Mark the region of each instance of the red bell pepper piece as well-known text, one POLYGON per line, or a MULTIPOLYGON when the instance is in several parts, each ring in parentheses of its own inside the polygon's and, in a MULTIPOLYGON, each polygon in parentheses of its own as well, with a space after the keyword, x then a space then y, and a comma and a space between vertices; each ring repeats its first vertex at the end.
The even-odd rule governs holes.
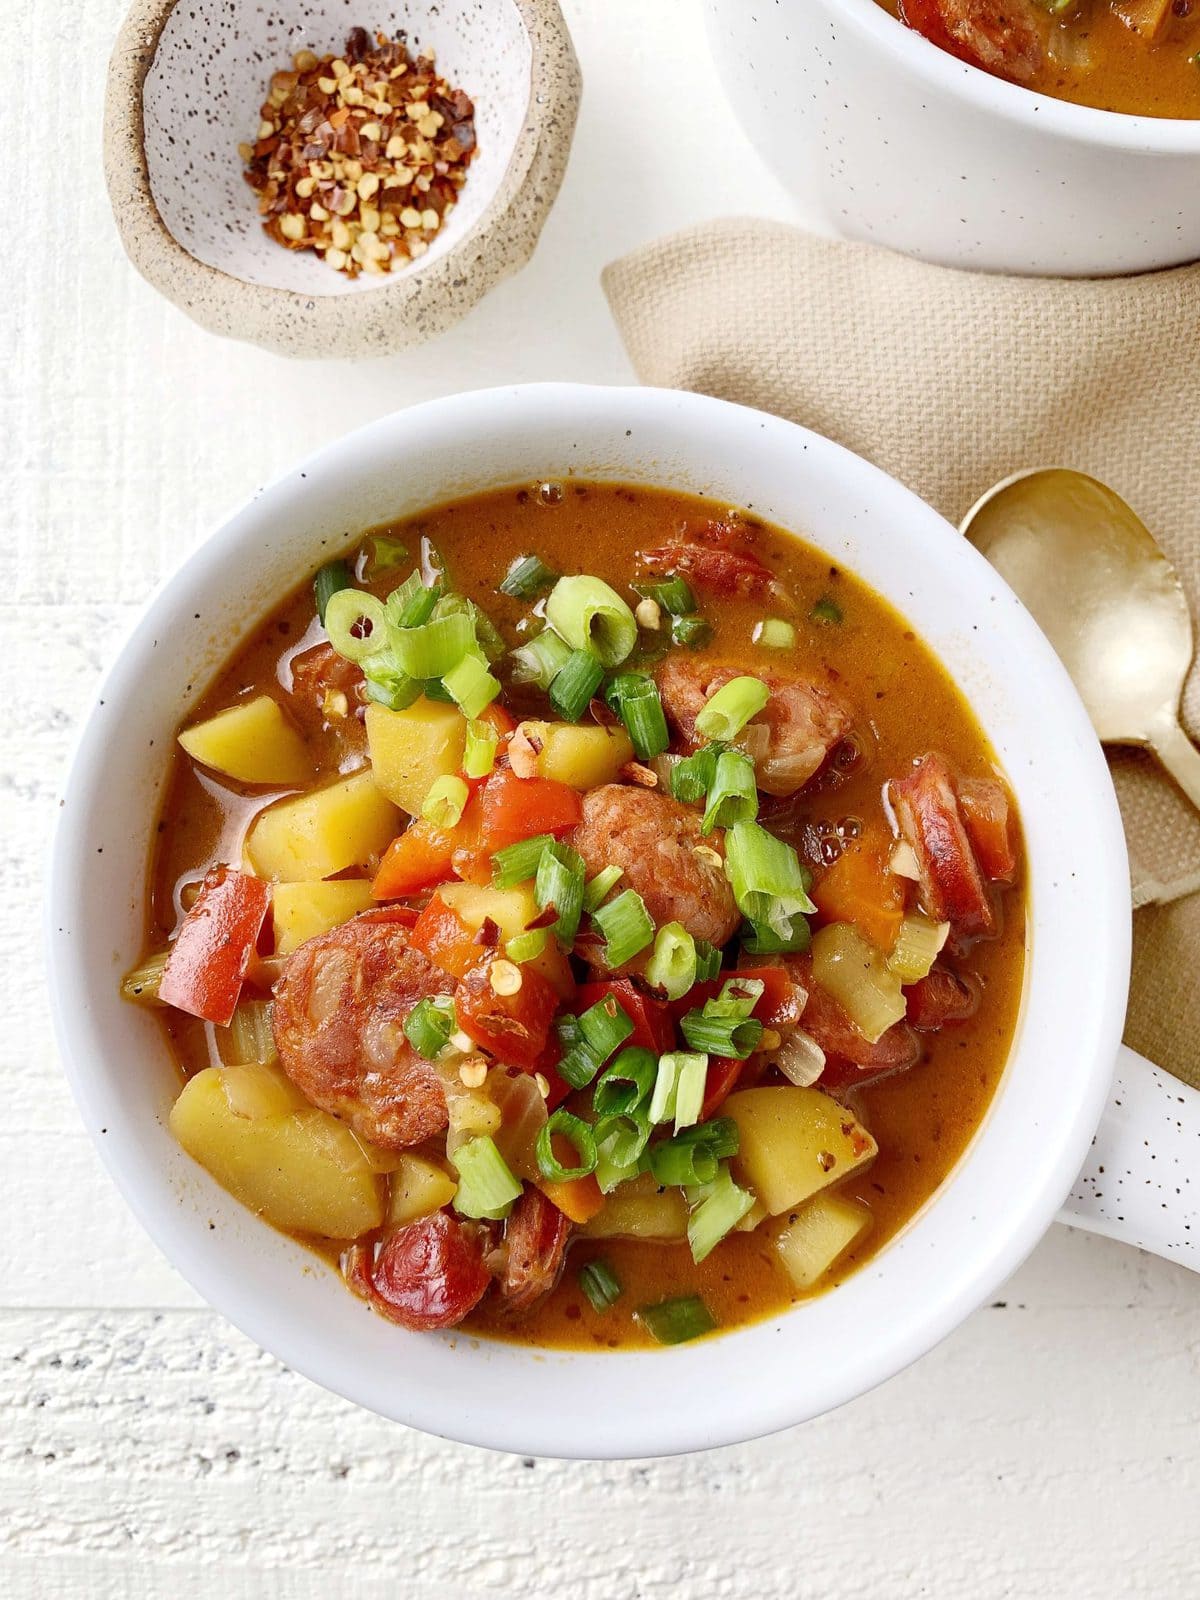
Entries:
POLYGON ((519 778, 511 769, 503 768, 494 773, 481 793, 480 849, 487 857, 508 845, 545 833, 561 835, 577 825, 583 817, 579 794, 566 784, 543 778, 519 778))
POLYGON ((380 900, 404 897, 457 876, 465 878, 473 875, 477 858, 482 803, 474 794, 465 807, 459 822, 451 829, 441 829, 423 817, 414 819, 404 833, 394 840, 383 858, 372 885, 372 896, 380 900))
POLYGON ((270 905, 270 887, 264 880, 221 865, 209 870, 198 898, 186 915, 169 953, 158 994, 164 1003, 218 1025, 228 1025, 238 1004, 244 978, 270 905))
POLYGON ((459 1025, 473 1040, 503 1063, 533 1071, 545 1047, 559 1000, 556 990, 542 975, 527 966, 521 968, 521 988, 514 994, 498 994, 492 984, 493 959, 489 958, 472 967, 465 975, 455 994, 455 1007, 459 1025))
POLYGON ((634 1032, 625 1042, 627 1046, 639 1046, 659 1054, 672 1048, 675 1041, 674 1021, 668 1005, 643 993, 626 977, 584 984, 577 991, 575 1009, 580 1014, 609 995, 614 995, 634 1025, 634 1032))
POLYGON ((435 894, 417 919, 410 936, 410 945, 426 955, 433 964, 453 977, 460 978, 481 958, 481 947, 474 934, 451 907, 435 894))
POLYGON ((712 1117, 737 1084, 745 1064, 742 1059, 714 1057, 710 1062, 707 1070, 704 1097, 700 1114, 700 1122, 705 1121, 712 1117))
POLYGON ((557 1068, 563 1053, 561 1044, 556 1033, 552 1031, 541 1054, 531 1069, 544 1077, 549 1087, 545 1100, 547 1112, 552 1113, 572 1092, 571 1088, 559 1074, 557 1068))
POLYGON ((726 981, 752 979, 763 981, 764 988, 751 1014, 766 1026, 780 1026, 799 1022, 803 997, 786 967, 779 965, 765 965, 761 967, 723 970, 716 979, 695 985, 678 1001, 670 1003, 669 1011, 675 1023, 688 1011, 702 1007, 706 1001, 719 995, 726 981))

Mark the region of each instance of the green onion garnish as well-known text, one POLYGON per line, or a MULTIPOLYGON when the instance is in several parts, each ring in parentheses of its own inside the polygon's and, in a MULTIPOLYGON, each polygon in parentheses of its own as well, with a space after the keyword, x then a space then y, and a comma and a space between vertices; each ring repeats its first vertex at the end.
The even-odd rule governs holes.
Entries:
POLYGON ((756 926, 766 926, 782 940, 794 936, 793 920, 797 915, 814 913, 816 908, 808 895, 809 876, 800 864, 795 850, 752 821, 740 821, 727 831, 725 841, 727 870, 737 904, 745 917, 756 926))
POLYGON ((445 1047, 457 1026, 453 1001, 448 997, 440 998, 426 997, 418 1001, 406 1018, 403 1025, 404 1034, 417 1053, 427 1060, 434 1060, 445 1047))
POLYGON ((810 948, 812 938, 811 930, 804 915, 798 914, 789 919, 786 931, 778 935, 769 925, 746 922, 741 933, 742 948, 749 954, 762 955, 804 953, 810 948))
POLYGON ((706 1195, 690 1214, 687 1227, 687 1235, 694 1261, 699 1264, 754 1206, 755 1198, 753 1194, 735 1184, 727 1164, 722 1163, 706 1195))
POLYGON ((673 765, 670 773, 672 797, 686 804, 695 804, 704 801, 708 791, 715 779, 717 760, 726 747, 722 742, 705 745, 690 756, 684 758, 673 765))
POLYGON ((389 648, 385 648, 376 655, 370 656, 363 665, 367 698, 394 710, 405 709, 421 696, 424 687, 420 680, 413 679, 398 668, 389 648))
POLYGON ((615 996, 609 994, 578 1016, 580 1033, 594 1055, 602 1062, 606 1061, 634 1031, 634 1024, 615 996))
POLYGON ((732 740, 744 726, 766 706, 769 698, 769 690, 762 680, 743 674, 732 679, 720 687, 708 700, 697 716, 695 724, 697 732, 706 739, 732 740))
POLYGON ((581 719, 602 681, 603 669, 597 657, 587 650, 574 650, 554 677, 548 692, 551 703, 564 719, 574 723, 581 719))
POLYGON ((540 834, 497 850, 492 858, 494 884, 499 888, 508 888, 535 878, 545 848, 554 842, 552 834, 540 834))
POLYGON ((725 1117, 686 1127, 669 1138, 649 1148, 647 1155, 649 1169, 657 1181, 664 1186, 702 1184, 710 1183, 715 1179, 720 1161, 736 1153, 738 1146, 737 1124, 731 1118, 725 1117))
POLYGON ((639 1308, 636 1315, 657 1343, 668 1346, 686 1342, 713 1332, 718 1324, 700 1297, 692 1295, 672 1297, 656 1304, 639 1308))
POLYGON ((462 612, 432 619, 420 625, 392 630, 392 645, 399 667, 413 677, 425 679, 442 678, 469 654, 475 645, 475 634, 471 619, 462 612))
POLYGON ((721 952, 706 941, 695 940, 697 966, 695 982, 700 983, 710 981, 716 977, 720 969, 721 961, 721 952))
POLYGON ((506 653, 504 640, 484 610, 473 601, 463 595, 452 593, 443 596, 439 599, 433 613, 435 619, 457 614, 465 615, 471 623, 478 648, 490 663, 497 660, 506 653))
POLYGON ((706 1016, 731 1019, 741 1021, 751 1017, 755 1008, 765 991, 765 982, 761 979, 735 975, 725 981, 718 995, 707 1001, 703 1009, 706 1016))
POLYGON ((511 564, 505 577, 498 586, 500 593, 520 599, 530 599, 543 593, 556 582, 558 575, 537 556, 532 554, 517 559, 511 564))
POLYGON ((388 620, 395 628, 408 628, 420 626, 428 621, 440 597, 440 586, 436 584, 426 587, 419 573, 415 571, 387 597, 386 608, 388 620))
POLYGON ((552 930, 559 943, 566 949, 570 949, 577 934, 582 908, 585 871, 582 859, 575 850, 561 841, 552 840, 544 845, 536 872, 534 892, 536 904, 541 911, 552 905, 558 916, 552 930))
POLYGON ((322 625, 325 625, 328 604, 333 595, 352 586, 352 576, 348 565, 345 560, 338 559, 330 562, 321 567, 315 576, 313 583, 314 593, 318 617, 322 625))
POLYGON ((601 1258, 596 1258, 583 1265, 578 1274, 579 1286, 594 1310, 599 1313, 609 1309, 619 1299, 622 1292, 621 1284, 609 1264, 601 1258))
POLYGON ((458 1172, 459 1184, 453 1203, 455 1210, 466 1217, 497 1220, 506 1216, 512 1204, 522 1194, 522 1184, 513 1174, 490 1136, 482 1135, 472 1139, 457 1149, 451 1158, 458 1172))
POLYGON ((369 572, 373 576, 392 570, 408 561, 408 549, 402 541, 386 535, 373 535, 367 540, 369 572))
POLYGON ((326 603, 324 621, 330 643, 336 652, 345 659, 355 663, 364 662, 370 657, 386 649, 388 642, 388 632, 383 603, 367 592, 345 587, 330 595, 326 603))
POLYGON ((810 613, 811 620, 822 624, 833 625, 843 623, 844 615, 839 605, 830 596, 823 596, 813 607, 810 613))
POLYGON ((644 597, 652 599, 666 612, 672 616, 681 617, 696 612, 696 603, 692 590, 683 578, 676 574, 662 581, 633 584, 634 591, 644 597))
POLYGON ((595 1175, 602 1192, 609 1193, 621 1183, 638 1175, 641 1159, 653 1130, 643 1107, 636 1111, 602 1119, 595 1127, 598 1157, 595 1175))
POLYGON ((718 756, 713 782, 708 792, 707 804, 702 823, 702 833, 707 835, 716 827, 727 828, 737 821, 754 820, 758 810, 758 795, 754 762, 738 750, 725 750, 718 756))
POLYGON ((548 936, 545 929, 529 929, 515 936, 507 942, 505 949, 506 955, 510 960, 519 965, 535 960, 542 955, 547 946, 548 936))
POLYGON ((593 1107, 598 1118, 603 1119, 632 1115, 651 1096, 657 1075, 657 1062, 652 1052, 642 1047, 633 1046, 620 1051, 596 1083, 593 1093, 593 1107))
POLYGON ((701 648, 711 640, 712 630, 709 624, 703 617, 696 615, 673 617, 671 629, 672 640, 676 644, 695 649, 701 648))
POLYGON ((488 723, 477 719, 470 719, 467 725, 463 761, 463 771, 468 778, 477 779, 489 775, 494 767, 499 737, 498 731, 488 723))
POLYGON ((714 1056, 744 1060, 758 1047, 763 1031, 763 1024, 756 1019, 739 1020, 731 1017, 707 1016, 707 1008, 688 1012, 681 1021, 681 1031, 686 1042, 694 1051, 702 1051, 714 1056))
POLYGON ((422 681, 421 685, 424 696, 429 700, 447 703, 453 703, 453 697, 440 678, 429 678, 422 681))
POLYGON ((464 778, 448 773, 435 779, 426 795, 421 812, 422 817, 438 828, 445 830, 454 828, 460 820, 470 795, 469 787, 464 778))
POLYGON ((484 661, 474 654, 467 654, 454 666, 444 673, 443 683, 466 718, 476 718, 501 692, 501 684, 489 671, 484 661))
POLYGON ((654 925, 639 894, 631 889, 627 889, 614 899, 600 906, 592 915, 592 920, 606 941, 605 962, 610 969, 619 968, 645 948, 654 938, 654 925))
POLYGON ((647 761, 664 752, 669 744, 669 735, 657 685, 647 674, 627 673, 614 677, 606 688, 605 699, 610 708, 621 718, 639 760, 647 761))
POLYGON ((605 668, 617 667, 631 652, 637 643, 638 633, 636 621, 628 605, 606 582, 587 574, 560 578, 546 601, 546 620, 575 651, 591 651, 605 668))
POLYGON ((756 623, 752 631, 752 641, 766 648, 781 649, 792 649, 796 642, 796 630, 792 624, 784 620, 776 618, 767 618, 756 623))
POLYGON ((707 1056, 680 1051, 663 1053, 659 1058, 655 1082, 648 1113, 650 1123, 657 1124, 676 1119, 679 1083, 686 1078, 690 1086, 699 1075, 702 1085, 707 1068, 707 1056))
POLYGON ((511 653, 511 676, 514 683, 530 683, 547 691, 553 679, 570 657, 572 648, 551 629, 546 629, 537 636, 511 653))
POLYGON ((703 1104, 707 1077, 708 1057, 703 1053, 680 1052, 679 1057, 680 1062, 676 1080, 673 1124, 675 1133, 691 1127, 699 1121, 703 1104))
POLYGON ((538 1134, 535 1151, 538 1167, 544 1177, 553 1182, 567 1182, 589 1176, 595 1169, 597 1161, 596 1145, 592 1129, 580 1118, 560 1107, 551 1115, 538 1134), (552 1143, 555 1137, 563 1138, 574 1148, 578 1165, 571 1167, 564 1166, 555 1154, 552 1143))
POLYGON ((693 937, 678 921, 663 925, 658 929, 652 954, 645 970, 645 980, 653 987, 664 992, 669 1000, 678 1000, 692 988, 697 978, 697 945, 693 937))
POLYGON ((592 913, 598 908, 623 875, 622 869, 610 865, 604 868, 585 884, 583 907, 585 912, 592 913))

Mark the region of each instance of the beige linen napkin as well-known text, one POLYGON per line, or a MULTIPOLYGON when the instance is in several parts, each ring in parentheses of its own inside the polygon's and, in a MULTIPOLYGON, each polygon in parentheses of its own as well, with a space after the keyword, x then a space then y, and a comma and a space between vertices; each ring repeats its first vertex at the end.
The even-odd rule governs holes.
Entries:
MULTIPOLYGON (((895 475, 956 523, 983 490, 1016 469, 1038 465, 1068 465, 1093 473, 1116 488, 1144 518, 1181 574, 1195 613, 1200 600, 1200 397, 1197 393, 1200 265, 1132 278, 1086 281, 992 276, 931 266, 870 246, 823 240, 762 220, 734 219, 701 225, 640 249, 605 269, 603 284, 637 374, 643 382, 695 390, 775 412, 837 440, 895 475)), ((1127 1039, 1184 1080, 1200 1085, 1200 994, 1194 981, 1200 949, 1200 819, 1147 755, 1115 750, 1109 755, 1129 841, 1135 906, 1135 960, 1127 1039)), ((1200 669, 1192 667, 1183 714, 1193 738, 1200 727, 1200 669)))

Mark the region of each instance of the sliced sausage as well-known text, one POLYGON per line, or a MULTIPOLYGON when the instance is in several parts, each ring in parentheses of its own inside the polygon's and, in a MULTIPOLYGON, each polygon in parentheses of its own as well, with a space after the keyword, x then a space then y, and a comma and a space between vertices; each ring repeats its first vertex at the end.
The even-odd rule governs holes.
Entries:
POLYGON ((808 993, 800 1025, 826 1053, 827 1063, 821 1079, 822 1085, 839 1086, 884 1074, 907 1070, 920 1058, 920 1043, 907 1023, 902 1021, 892 1025, 874 1044, 867 1040, 834 998, 813 982, 811 958, 804 956, 790 959, 787 963, 796 980, 808 993))
POLYGON ((638 553, 638 561, 653 572, 680 574, 700 588, 722 596, 759 596, 780 588, 773 574, 750 548, 756 537, 756 530, 744 524, 717 520, 690 527, 681 540, 638 553))
POLYGON ((356 755, 366 752, 364 706, 360 694, 364 681, 361 668, 337 654, 330 644, 322 644, 292 658, 289 708, 304 731, 310 736, 325 731, 335 735, 343 756, 356 755))
POLYGON ((706 839, 700 832, 700 814, 656 790, 608 783, 583 796, 583 819, 570 840, 583 858, 589 878, 610 864, 623 870, 622 887, 638 892, 656 926, 677 920, 695 937, 719 947, 727 942, 738 925, 739 915, 723 865, 723 838, 718 829, 706 839))
POLYGON ((941 756, 927 755, 910 775, 891 783, 889 792, 900 834, 915 852, 920 876, 921 899, 927 913, 938 921, 948 921, 959 939, 993 935, 996 930, 996 914, 967 832, 949 766, 941 756))
POLYGON ((997 780, 976 778, 960 781, 957 786, 957 793, 967 832, 983 872, 993 881, 1011 883, 1016 876, 1017 858, 1016 825, 1013 808, 1004 785, 997 780))
POLYGON ((980 1002, 980 989, 977 981, 936 963, 927 976, 905 989, 908 1022, 914 1027, 924 1031, 934 1031, 948 1023, 964 1020, 974 1014, 980 1002))
POLYGON ((562 1270, 571 1228, 570 1220, 536 1187, 527 1184, 508 1217, 505 1229, 506 1266, 498 1280, 498 1289, 508 1308, 514 1311, 524 1311, 554 1288, 562 1270))
POLYGON ((993 74, 1022 83, 1029 82, 1043 66, 1045 52, 1032 0, 899 0, 902 20, 942 49, 993 74))
POLYGON ((312 1103, 346 1120, 363 1139, 389 1149, 405 1148, 441 1131, 447 1124, 446 1098, 435 1068, 416 1054, 403 1033, 403 1023, 413 1006, 423 997, 453 992, 455 982, 410 946, 403 913, 370 911, 301 945, 288 960, 274 991, 273 1032, 282 1068, 312 1103))
MULTIPOLYGON (((755 754, 758 787, 771 795, 782 796, 792 794, 817 773, 835 746, 851 731, 852 719, 847 708, 823 688, 799 674, 773 669, 767 672, 756 668, 754 675, 768 687, 770 699, 746 731, 762 726, 768 733, 764 752, 755 754)), ((689 745, 697 744, 695 720, 709 698, 723 685, 746 670, 733 665, 705 665, 677 656, 669 656, 659 669, 658 684, 664 709, 671 724, 689 745)))
POLYGON ((373 1260, 371 1246, 354 1245, 343 1260, 343 1271, 349 1285, 385 1317, 412 1331, 426 1332, 459 1324, 482 1298, 493 1280, 484 1259, 489 1240, 487 1230, 440 1210, 390 1234, 373 1260))

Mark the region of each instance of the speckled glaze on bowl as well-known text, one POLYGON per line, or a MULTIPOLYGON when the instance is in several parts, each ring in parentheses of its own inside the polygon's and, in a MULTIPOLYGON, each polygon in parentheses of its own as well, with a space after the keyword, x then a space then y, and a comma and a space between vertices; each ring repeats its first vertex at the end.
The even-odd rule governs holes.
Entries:
POLYGON ((410 0, 351 11, 346 0, 281 0, 274 6, 211 0, 136 0, 118 35, 109 70, 105 117, 105 171, 115 219, 126 252, 144 278, 203 327, 292 356, 358 358, 406 349, 443 331, 471 309, 491 287, 527 263, 560 185, 571 144, 581 91, 578 64, 557 0, 410 0), (340 53, 347 31, 354 25, 408 36, 411 48, 433 47, 441 72, 475 100, 479 145, 457 206, 425 256, 400 271, 348 280, 310 252, 287 252, 262 232, 255 194, 244 181, 238 143, 252 139, 270 76, 303 48, 340 53))

